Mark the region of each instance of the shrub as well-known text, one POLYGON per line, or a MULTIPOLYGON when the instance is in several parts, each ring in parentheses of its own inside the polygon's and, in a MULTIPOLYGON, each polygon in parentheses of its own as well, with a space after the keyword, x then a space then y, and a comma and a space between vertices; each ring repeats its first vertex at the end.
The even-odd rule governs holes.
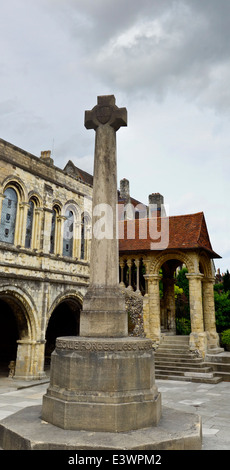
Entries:
POLYGON ((222 292, 220 293, 216 291, 214 291, 215 306, 216 314, 216 323, 217 331, 220 332, 230 328, 230 304, 229 291, 227 292, 222 292))
POLYGON ((221 334, 221 345, 225 346, 229 346, 230 344, 230 329, 226 329, 228 330, 224 330, 221 334))
POLYGON ((189 335, 191 332, 191 323, 190 319, 186 318, 176 318, 176 333, 179 335, 189 335))

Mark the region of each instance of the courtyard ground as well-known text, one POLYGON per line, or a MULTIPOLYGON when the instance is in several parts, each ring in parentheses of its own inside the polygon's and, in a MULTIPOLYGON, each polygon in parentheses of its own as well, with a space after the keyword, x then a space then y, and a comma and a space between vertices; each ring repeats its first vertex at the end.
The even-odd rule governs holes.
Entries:
MULTIPOLYGON (((168 407, 175 409, 199 414, 202 418, 203 450, 230 450, 230 382, 221 382, 217 384, 209 384, 186 382, 167 380, 155 380, 158 388, 162 395, 162 405, 168 407)), ((48 386, 48 377, 45 383, 37 382, 21 382, 5 377, 0 377, 0 420, 28 406, 41 405, 43 396, 48 386)))

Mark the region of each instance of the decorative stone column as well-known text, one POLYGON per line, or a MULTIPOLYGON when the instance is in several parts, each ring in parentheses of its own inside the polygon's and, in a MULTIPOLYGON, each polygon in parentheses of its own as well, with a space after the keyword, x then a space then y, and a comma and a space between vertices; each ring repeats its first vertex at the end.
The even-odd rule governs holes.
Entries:
MULTIPOLYGON (((43 245, 42 247, 43 253, 47 253, 46 254, 50 253, 50 243, 51 233, 52 219, 53 213, 52 209, 50 209, 46 207, 44 207, 44 224, 43 241, 43 245)), ((56 229, 55 231, 55 239, 56 237, 56 229)))
POLYGON ((63 244, 64 226, 64 222, 66 219, 66 217, 61 215, 58 215, 57 218, 57 230, 55 244, 55 251, 57 255, 62 256, 63 254, 63 244))
POLYGON ((217 349, 219 350, 219 336, 216 330, 215 308, 214 297, 214 291, 213 286, 216 278, 210 277, 204 277, 202 281, 203 285, 203 304, 204 324, 204 328, 207 335, 207 342, 208 342, 207 346, 210 351, 217 349))
POLYGON ((140 287, 140 261, 139 259, 135 259, 134 261, 136 266, 137 271, 136 272, 136 293, 140 294, 141 296, 140 287))
POLYGON ((42 247, 40 247, 41 233, 41 222, 43 210, 44 209, 39 207, 34 209, 34 221, 32 239, 32 248, 38 250, 42 247))
POLYGON ((148 335, 154 342, 157 346, 159 344, 161 335, 160 312, 160 299, 159 282, 162 276, 155 274, 149 274, 144 276, 148 286, 147 288, 148 290, 147 299, 148 297, 148 310, 145 305, 145 309, 146 315, 148 312, 148 320, 146 321, 148 330, 148 335))
POLYGON ((1 223, 1 218, 2 208, 3 202, 5 198, 5 195, 2 193, 0 193, 0 221, 1 223))
POLYGON ((128 290, 133 291, 132 282, 132 260, 127 260, 127 265, 129 269, 129 280, 128 282, 129 284, 127 288, 128 290))
POLYGON ((185 275, 189 281, 189 288, 190 310, 191 327, 190 342, 190 350, 199 350, 203 357, 204 357, 207 350, 207 336, 204 330, 203 306, 202 297, 202 282, 204 275, 199 273, 189 273, 185 275))
POLYGON ((27 214, 29 206, 29 204, 25 202, 20 202, 18 208, 18 212, 16 222, 15 231, 15 235, 14 244, 17 246, 23 247, 25 246, 26 226, 27 218, 27 214))
POLYGON ((121 287, 125 287, 124 278, 124 270, 125 264, 124 260, 120 260, 119 264, 120 266, 121 272, 121 276, 120 285, 121 287))

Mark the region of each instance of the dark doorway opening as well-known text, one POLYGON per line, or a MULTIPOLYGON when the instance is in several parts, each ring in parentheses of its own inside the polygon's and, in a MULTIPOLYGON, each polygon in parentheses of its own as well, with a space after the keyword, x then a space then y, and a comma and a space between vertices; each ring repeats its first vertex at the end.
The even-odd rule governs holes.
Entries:
POLYGON ((19 334, 16 319, 14 314, 13 309, 5 300, 0 299, 0 376, 7 376, 9 372, 9 364, 12 360, 16 362, 17 350, 17 341, 19 338, 19 334))
POLYGON ((79 336, 80 314, 81 305, 75 300, 67 300, 60 303, 54 310, 50 318, 47 329, 46 334, 45 360, 45 366, 50 364, 51 355, 55 347, 56 338, 62 336, 79 336))

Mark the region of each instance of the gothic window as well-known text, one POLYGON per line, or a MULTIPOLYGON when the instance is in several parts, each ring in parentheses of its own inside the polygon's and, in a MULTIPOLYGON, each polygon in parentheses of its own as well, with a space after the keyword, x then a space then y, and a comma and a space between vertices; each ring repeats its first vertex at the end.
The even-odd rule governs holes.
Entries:
POLYGON ((55 209, 53 209, 52 214, 51 230, 50 239, 50 253, 54 253, 55 247, 55 242, 56 226, 56 222, 57 214, 55 209))
POLYGON ((89 219, 87 215, 83 216, 82 215, 81 228, 81 259, 83 259, 83 260, 87 258, 87 245, 88 241, 87 236, 87 228, 89 224, 89 219))
POLYGON ((5 199, 3 200, 2 209, 0 227, 0 241, 13 244, 14 243, 15 227, 16 223, 17 207, 18 199, 16 191, 12 188, 7 188, 4 192, 5 199))
POLYGON ((34 210, 35 206, 33 200, 30 200, 29 202, 29 206, 27 214, 26 234, 25 243, 25 248, 31 248, 32 240, 33 221, 34 217, 34 210))
POLYGON ((84 217, 82 217, 81 226, 81 259, 84 259, 85 257, 85 226, 84 217))
POLYGON ((72 257, 73 253, 73 233, 74 219, 74 215, 72 211, 71 210, 67 210, 65 214, 66 219, 64 223, 64 228, 63 247, 63 256, 67 256, 72 257))

